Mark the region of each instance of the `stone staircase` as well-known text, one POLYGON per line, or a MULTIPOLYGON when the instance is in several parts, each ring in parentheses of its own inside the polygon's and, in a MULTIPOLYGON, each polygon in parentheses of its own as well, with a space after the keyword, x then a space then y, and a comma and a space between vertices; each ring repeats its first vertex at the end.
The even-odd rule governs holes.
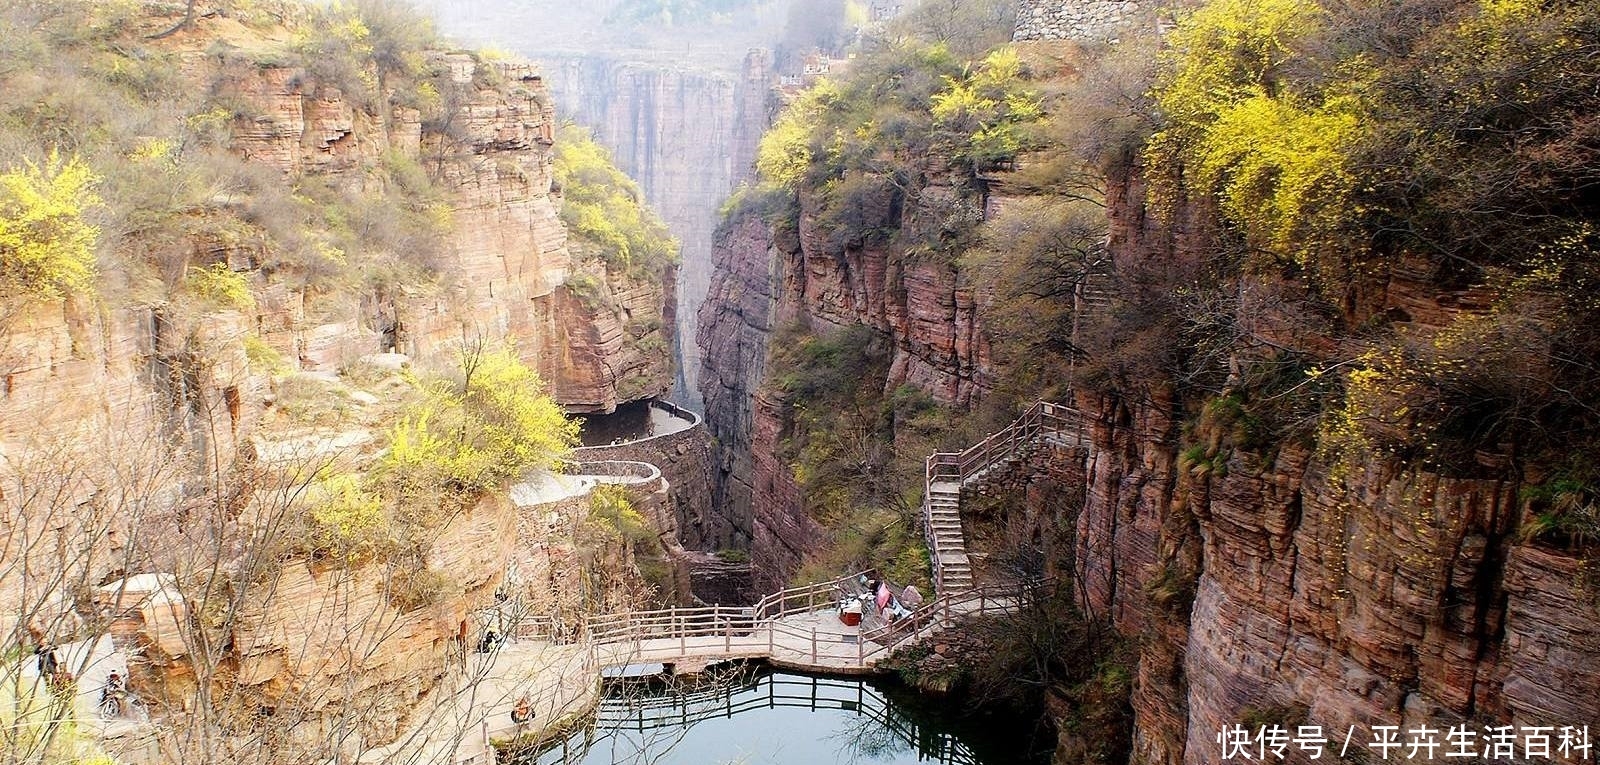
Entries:
POLYGON ((940 596, 957 594, 974 589, 978 585, 973 562, 967 551, 960 509, 962 490, 979 490, 992 478, 1028 461, 1037 448, 1047 443, 1062 446, 1089 446, 1086 418, 1075 409, 1047 402, 1038 402, 1007 427, 961 452, 930 454, 926 462, 923 510, 925 535, 933 568, 935 593, 940 596))

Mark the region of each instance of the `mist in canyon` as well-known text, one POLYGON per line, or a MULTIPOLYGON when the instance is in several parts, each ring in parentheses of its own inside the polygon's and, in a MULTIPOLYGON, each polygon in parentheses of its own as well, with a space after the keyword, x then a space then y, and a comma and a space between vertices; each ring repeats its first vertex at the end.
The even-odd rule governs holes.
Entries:
POLYGON ((755 148, 778 106, 770 97, 775 80, 772 51, 783 43, 791 12, 791 0, 679 4, 634 0, 594 3, 503 0, 429 0, 419 6, 435 15, 441 31, 468 44, 498 47, 538 62, 562 118, 590 128, 620 168, 638 182, 649 204, 660 213, 681 245, 674 316, 677 336, 675 402, 699 410, 704 406, 697 388, 700 361, 696 342, 696 315, 712 277, 712 240, 722 203, 740 183, 752 180, 755 148))

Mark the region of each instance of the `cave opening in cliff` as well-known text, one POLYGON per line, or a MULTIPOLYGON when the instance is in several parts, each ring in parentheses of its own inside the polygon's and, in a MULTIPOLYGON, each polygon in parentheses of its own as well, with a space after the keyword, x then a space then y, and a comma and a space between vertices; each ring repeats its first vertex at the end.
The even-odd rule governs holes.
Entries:
POLYGON ((654 399, 626 402, 609 413, 582 415, 580 439, 583 447, 592 447, 615 445, 678 432, 693 426, 697 422, 693 415, 673 405, 654 399))

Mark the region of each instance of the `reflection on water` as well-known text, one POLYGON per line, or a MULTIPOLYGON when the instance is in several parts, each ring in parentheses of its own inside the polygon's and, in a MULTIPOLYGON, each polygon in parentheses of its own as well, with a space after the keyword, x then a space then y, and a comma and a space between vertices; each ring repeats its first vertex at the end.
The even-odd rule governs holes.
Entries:
POLYGON ((990 721, 956 720, 957 710, 941 711, 914 696, 893 692, 870 681, 744 669, 714 675, 691 686, 635 683, 611 684, 589 727, 513 760, 521 765, 593 765, 652 762, 661 765, 788 765, 948 763, 952 765, 1019 765, 1047 761, 1027 754, 1027 736, 1003 731, 990 721))

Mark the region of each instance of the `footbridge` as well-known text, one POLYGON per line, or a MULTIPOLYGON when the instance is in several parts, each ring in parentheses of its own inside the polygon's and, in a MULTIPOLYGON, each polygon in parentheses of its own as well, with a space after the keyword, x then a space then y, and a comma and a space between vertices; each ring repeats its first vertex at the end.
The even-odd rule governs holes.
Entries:
MULTIPOLYGON (((597 678, 609 668, 658 663, 684 672, 730 660, 759 659, 781 667, 828 674, 870 673, 895 653, 970 617, 1015 612, 1037 593, 1036 583, 990 583, 979 586, 967 549, 961 515, 962 490, 978 488, 987 479, 1032 458, 1041 446, 1090 447, 1087 419, 1075 408, 1039 401, 1008 426, 961 452, 936 453, 927 457, 922 519, 933 567, 934 596, 900 620, 885 624, 869 615, 860 627, 844 625, 838 617, 840 602, 859 594, 859 574, 773 593, 750 607, 679 608, 589 616, 577 630, 562 629, 547 619, 523 619, 515 633, 519 639, 569 646, 583 676, 597 678)), ((482 725, 482 746, 456 762, 491 765, 495 754, 489 740, 525 734, 509 722, 510 701, 506 697, 482 725)), ((537 699, 535 705, 550 710, 539 717, 548 725, 592 709, 599 700, 598 683, 590 683, 583 692, 558 699, 537 699)))
MULTIPOLYGON (((698 689, 689 689, 669 696, 620 694, 603 699, 594 712, 594 728, 642 734, 664 729, 672 730, 708 720, 733 718, 745 712, 775 708, 796 708, 818 710, 852 710, 860 722, 838 731, 835 735, 846 752, 878 746, 884 733, 892 736, 916 751, 919 761, 949 765, 976 765, 980 761, 964 742, 950 733, 928 729, 912 717, 896 710, 882 693, 866 683, 819 676, 783 676, 769 675, 737 677, 734 682, 719 678, 698 689)), ((550 747, 561 750, 561 759, 541 758, 544 762, 577 763, 582 754, 567 739, 550 747)))

